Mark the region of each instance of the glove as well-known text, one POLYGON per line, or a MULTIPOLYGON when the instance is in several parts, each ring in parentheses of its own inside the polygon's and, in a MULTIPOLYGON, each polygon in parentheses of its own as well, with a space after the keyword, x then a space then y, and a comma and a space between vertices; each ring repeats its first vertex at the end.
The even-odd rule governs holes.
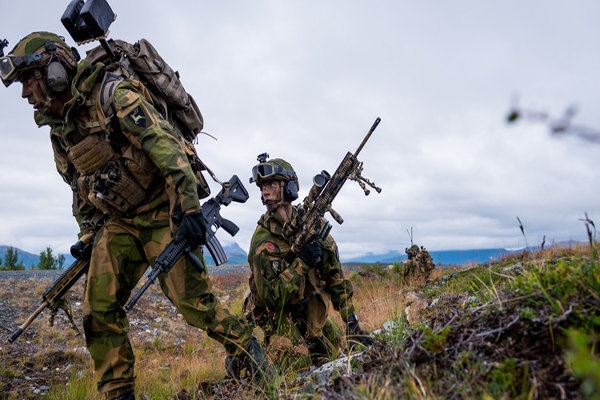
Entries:
POLYGON ((373 338, 369 334, 369 333, 361 329, 358 322, 358 317, 356 314, 352 314, 348 319, 346 323, 346 333, 348 340, 352 341, 357 342, 367 347, 372 346, 374 342, 373 338))
POLYGON ((314 240, 309 240, 302 245, 299 251, 298 256, 304 263, 310 267, 314 267, 322 260, 323 251, 318 241, 314 240))
POLYGON ((79 239, 75 244, 72 245, 70 249, 70 253, 74 258, 78 259, 85 259, 90 258, 91 253, 93 245, 93 241, 88 241, 87 243, 79 239))
POLYGON ((184 214, 179 225, 175 238, 176 242, 185 238, 192 249, 194 249, 202 245, 206 244, 206 235, 208 222, 202 213, 202 211, 197 211, 185 214, 184 214))

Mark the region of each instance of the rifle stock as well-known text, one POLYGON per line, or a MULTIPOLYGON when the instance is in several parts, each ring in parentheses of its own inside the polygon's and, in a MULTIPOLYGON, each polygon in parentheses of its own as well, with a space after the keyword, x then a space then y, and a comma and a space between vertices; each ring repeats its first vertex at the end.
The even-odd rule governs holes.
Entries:
POLYGON ((8 340, 11 344, 19 337, 36 318, 45 308, 52 307, 59 302, 66 293, 79 279, 83 274, 87 272, 89 265, 89 258, 76 260, 60 277, 56 279, 52 285, 42 294, 42 303, 28 318, 23 324, 11 332, 8 340))

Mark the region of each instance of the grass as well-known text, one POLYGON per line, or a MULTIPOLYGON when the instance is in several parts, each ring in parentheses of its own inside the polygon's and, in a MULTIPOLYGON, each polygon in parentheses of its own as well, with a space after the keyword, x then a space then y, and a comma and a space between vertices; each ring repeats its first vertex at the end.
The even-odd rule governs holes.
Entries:
MULTIPOLYGON (((355 286, 354 302, 363 328, 373 331, 389 321, 393 322, 388 333, 376 335, 377 344, 352 361, 346 369, 333 375, 324 386, 307 385, 296 371, 283 371, 262 389, 225 380, 224 349, 199 330, 187 326, 166 301, 154 303, 151 310, 142 304, 138 308, 151 313, 158 334, 150 335, 138 326, 130 333, 136 356, 137 391, 151 399, 210 399, 233 398, 273 399, 334 398, 363 399, 472 399, 522 399, 567 398, 600 399, 600 268, 594 240, 589 246, 557 247, 506 257, 491 263, 435 270, 431 282, 406 281, 398 264, 389 268, 378 265, 365 266, 361 271, 347 274, 355 286), (420 302, 427 305, 415 311, 417 321, 408 321, 409 308, 420 302)), ((38 321, 33 328, 41 333, 35 339, 42 350, 22 362, 41 368, 52 354, 52 344, 62 340, 72 349, 56 360, 58 365, 69 364, 62 381, 51 382, 51 390, 43 398, 55 400, 74 399, 99 399, 89 356, 81 350, 83 339, 63 327, 47 328, 38 321)), ((213 277, 215 291, 233 311, 239 312, 248 276, 213 277)), ((21 376, 17 367, 2 367, 0 371, 0 381, 21 376)), ((333 313, 334 320, 341 324, 338 313, 333 313)))

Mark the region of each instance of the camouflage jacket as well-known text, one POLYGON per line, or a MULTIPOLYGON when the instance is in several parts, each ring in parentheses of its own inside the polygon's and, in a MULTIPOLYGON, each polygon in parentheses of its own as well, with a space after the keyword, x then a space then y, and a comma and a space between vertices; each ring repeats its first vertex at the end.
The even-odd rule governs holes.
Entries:
MULTIPOLYGON (((319 240, 323 250, 322 262, 313 271, 297 257, 290 263, 284 260, 291 247, 290 242, 284 237, 283 232, 284 221, 278 212, 267 212, 261 216, 251 241, 248 258, 251 269, 250 288, 257 307, 265 307, 269 310, 275 312, 285 309, 289 309, 299 302, 316 292, 322 291, 328 294, 335 309, 339 311, 344 322, 354 311, 352 300, 353 289, 350 281, 345 279, 339 259, 337 245, 330 234, 325 240, 319 240), (310 279, 311 272, 316 279, 310 279)), ((293 207, 292 218, 295 218, 298 212, 296 207, 293 207)))
POLYGON ((198 182, 181 147, 178 135, 153 107, 146 89, 138 81, 122 80, 114 88, 111 107, 114 113, 109 124, 98 111, 99 92, 107 75, 102 64, 91 64, 84 60, 79 63, 77 73, 71 88, 74 98, 65 105, 65 118, 54 118, 35 113, 35 121, 39 126, 48 125, 52 128, 50 134, 56 167, 63 180, 71 186, 74 193, 73 212, 80 226, 82 235, 87 229, 85 223, 100 212, 110 218, 121 218, 142 226, 164 226, 169 224, 171 213, 176 210, 187 211, 200 209, 197 190, 198 182), (102 199, 113 197, 112 203, 106 203, 102 199), (111 181, 111 176, 115 176, 115 168, 119 176, 111 181), (105 193, 99 193, 97 188, 105 188, 105 193), (101 181, 106 176, 107 181, 101 181))

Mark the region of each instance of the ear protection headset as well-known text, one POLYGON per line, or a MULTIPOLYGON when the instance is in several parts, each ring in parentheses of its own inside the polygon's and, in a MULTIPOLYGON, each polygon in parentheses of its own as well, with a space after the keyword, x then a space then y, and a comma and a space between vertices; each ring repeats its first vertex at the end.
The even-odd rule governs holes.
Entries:
MULTIPOLYGON (((49 90, 57 94, 65 91, 68 86, 68 71, 58 57, 53 57, 46 67, 46 84, 49 90)), ((52 54, 56 54, 57 47, 55 42, 51 41, 47 41, 45 44, 45 50, 52 54)))
POLYGON ((292 179, 288 181, 287 181, 283 187, 283 200, 287 202, 291 202, 297 199, 298 197, 298 186, 295 180, 296 179, 292 179))
POLYGON ((55 93, 62 93, 67 89, 68 85, 68 74, 66 69, 60 61, 54 60, 49 63, 46 68, 46 83, 49 90, 55 93))

